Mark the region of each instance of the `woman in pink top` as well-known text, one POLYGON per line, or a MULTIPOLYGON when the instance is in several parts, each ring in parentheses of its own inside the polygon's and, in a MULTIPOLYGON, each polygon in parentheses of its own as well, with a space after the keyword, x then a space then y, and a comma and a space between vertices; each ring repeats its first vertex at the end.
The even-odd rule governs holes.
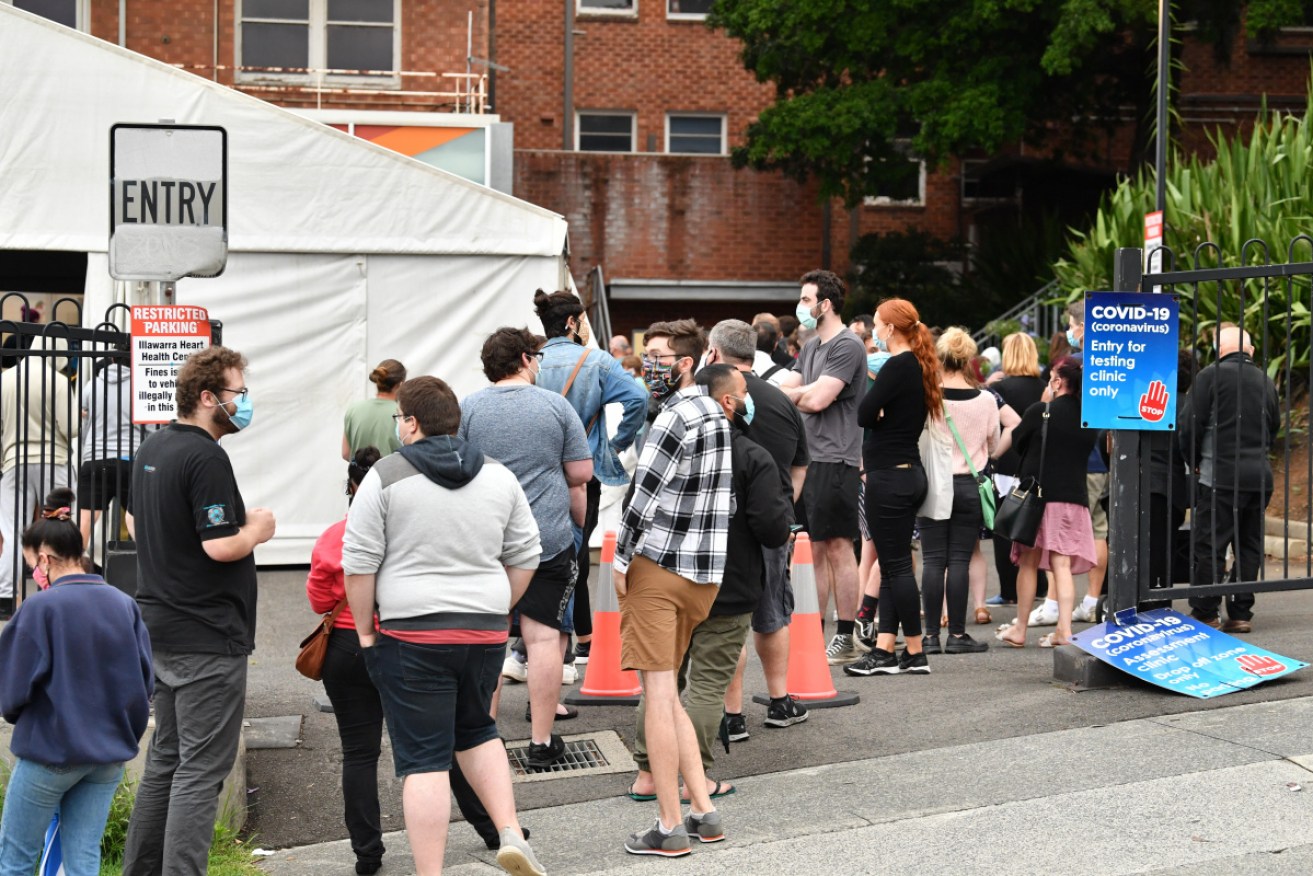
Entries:
POLYGON ((998 404, 993 394, 974 387, 967 370, 978 349, 969 335, 960 328, 950 328, 941 335, 935 347, 942 367, 945 420, 932 419, 930 427, 942 431, 938 438, 952 445, 953 467, 951 514, 948 519, 937 520, 924 517, 918 518, 923 558, 922 593, 925 617, 925 650, 927 654, 983 652, 989 646, 970 637, 965 630, 970 564, 983 521, 978 487, 953 429, 970 455, 970 462, 982 477, 991 456, 997 451, 1001 431, 998 404), (949 634, 945 643, 940 641, 940 614, 947 592, 949 634))

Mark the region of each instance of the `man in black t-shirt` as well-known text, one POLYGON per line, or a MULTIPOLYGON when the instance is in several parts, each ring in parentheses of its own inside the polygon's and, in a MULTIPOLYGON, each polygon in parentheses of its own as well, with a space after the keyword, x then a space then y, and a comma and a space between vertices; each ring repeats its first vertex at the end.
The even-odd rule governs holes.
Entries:
MULTIPOLYGON (((753 403, 752 418, 745 431, 748 438, 765 449, 792 485, 791 502, 796 502, 801 494, 809 462, 807 440, 801 414, 780 389, 753 373, 756 330, 741 320, 726 320, 718 324, 710 331, 706 364, 724 363, 735 367, 744 373, 748 394, 753 403)), ((763 548, 764 582, 762 598, 752 617, 755 647, 761 660, 770 699, 765 725, 780 728, 806 721, 808 711, 788 696, 786 684, 789 653, 789 630, 794 600, 788 569, 790 549, 788 545, 777 548, 763 548)), ((744 741, 750 736, 742 712, 742 681, 746 663, 746 648, 724 702, 729 740, 744 741)))
POLYGON ((176 389, 178 420, 146 438, 134 459, 131 520, 138 548, 138 602, 152 642, 155 677, 155 729, 127 834, 123 867, 124 876, 205 873, 220 789, 235 759, 241 731, 248 656, 254 649, 257 585, 253 549, 273 536, 276 522, 268 508, 246 509, 227 456, 217 441, 250 425, 252 407, 244 379, 245 359, 236 351, 216 346, 191 356, 179 371, 176 389))

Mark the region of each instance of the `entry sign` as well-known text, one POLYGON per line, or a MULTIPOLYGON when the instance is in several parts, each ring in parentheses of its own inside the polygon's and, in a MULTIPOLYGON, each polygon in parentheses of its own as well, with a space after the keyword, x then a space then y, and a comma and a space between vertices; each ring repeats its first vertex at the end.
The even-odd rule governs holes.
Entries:
POLYGON ((111 127, 111 199, 109 269, 111 276, 120 280, 174 281, 183 277, 214 277, 223 272, 227 254, 227 168, 226 131, 220 127, 118 124, 111 127))
POLYGON ((1176 424, 1179 317, 1178 304, 1173 296, 1158 294, 1097 292, 1086 295, 1083 349, 1082 423, 1087 429, 1174 430, 1176 424))
POLYGON ((1268 651, 1226 634, 1168 608, 1134 614, 1123 626, 1109 621, 1073 635, 1072 641, 1084 651, 1133 676, 1166 689, 1197 698, 1211 698, 1246 689, 1306 667, 1306 663, 1268 651))
POLYGON ((175 389, 177 372, 190 355, 211 345, 211 329, 206 308, 180 305, 163 306, 132 306, 131 330, 132 346, 132 404, 133 422, 137 424, 167 423, 176 417, 175 389))

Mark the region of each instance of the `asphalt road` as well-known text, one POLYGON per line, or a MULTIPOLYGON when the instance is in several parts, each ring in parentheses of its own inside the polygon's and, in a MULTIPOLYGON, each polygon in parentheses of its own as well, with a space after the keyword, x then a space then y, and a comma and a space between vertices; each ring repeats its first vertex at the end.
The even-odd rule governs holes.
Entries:
MULTIPOLYGON (((764 728, 764 706, 747 706, 751 738, 720 758, 711 774, 718 779, 732 779, 944 749, 961 753, 961 746, 1169 715, 1309 696, 1313 691, 1313 669, 1217 699, 1201 701, 1135 682, 1116 689, 1074 693, 1052 682, 1052 653, 1031 647, 1024 650, 992 649, 985 654, 931 657, 932 675, 852 679, 833 669, 836 688, 860 692, 863 701, 853 707, 813 711, 810 721, 786 730, 764 728)), ((302 740, 296 748, 249 751, 248 764, 251 810, 247 825, 263 848, 283 848, 344 838, 339 780, 340 754, 333 716, 315 711, 312 701, 320 686, 298 675, 292 667, 298 644, 316 620, 304 596, 304 570, 262 571, 257 644, 248 679, 247 717, 303 715, 302 740)), ((1313 593, 1260 594, 1252 641, 1275 652, 1313 663, 1313 593)), ((628 775, 605 775, 518 784, 515 793, 526 824, 534 825, 533 810, 618 796, 628 787, 628 775)), ((557 726, 565 734, 613 729, 630 745, 633 737, 633 709, 623 707, 587 707, 578 719, 557 726)), ((504 687, 500 722, 506 740, 525 740, 529 727, 522 719, 527 695, 523 684, 504 687)), ((385 830, 401 828, 400 786, 393 776, 386 739, 379 783, 385 830)), ((749 667, 748 692, 764 690, 755 657, 749 667)), ((961 762, 962 770, 1003 771, 1008 764, 961 762)), ((1073 770, 1095 770, 1075 749, 1071 753, 1073 770)), ((991 626, 968 629, 979 638, 988 639, 991 626)), ((995 611, 995 624, 1012 617, 1007 608, 995 611)))

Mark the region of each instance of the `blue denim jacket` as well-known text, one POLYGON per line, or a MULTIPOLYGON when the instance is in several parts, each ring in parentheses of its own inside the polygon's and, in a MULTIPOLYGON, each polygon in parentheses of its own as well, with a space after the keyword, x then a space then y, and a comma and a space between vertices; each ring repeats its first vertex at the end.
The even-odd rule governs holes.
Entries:
MULTIPOLYGON (((596 415, 597 421, 588 435, 589 445, 593 453, 594 474, 601 483, 611 486, 625 486, 629 479, 617 455, 632 445, 645 418, 647 407, 647 394, 613 357, 600 349, 589 348, 588 354, 575 379, 566 398, 578 414, 585 430, 596 415), (617 402, 624 406, 623 417, 614 439, 609 441, 604 406, 617 402)), ((544 347, 540 373, 536 382, 538 386, 559 393, 563 390, 585 349, 563 336, 548 340, 544 347)))

